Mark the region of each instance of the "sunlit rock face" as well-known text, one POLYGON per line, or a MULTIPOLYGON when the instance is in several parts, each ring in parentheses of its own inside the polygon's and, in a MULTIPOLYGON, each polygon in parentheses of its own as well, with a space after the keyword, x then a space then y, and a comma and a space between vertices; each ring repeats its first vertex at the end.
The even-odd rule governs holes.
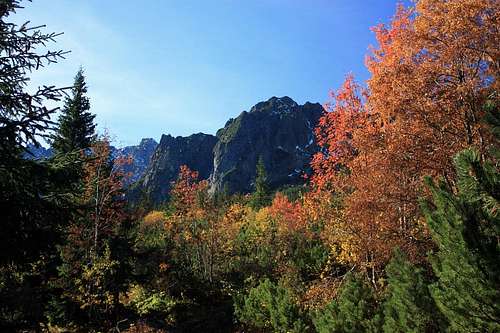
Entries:
POLYGON ((135 192, 140 191, 142 195, 152 203, 160 203, 166 201, 172 184, 177 178, 179 172, 180 166, 185 165, 191 169, 197 171, 200 179, 207 179, 213 171, 213 149, 217 141, 216 136, 200 133, 186 137, 163 135, 151 159, 151 161, 143 177, 136 186, 135 192))
POLYGON ((130 192, 129 198, 134 201, 144 199, 155 205, 167 201, 172 183, 177 179, 181 165, 186 165, 192 170, 198 171, 200 179, 208 179, 210 193, 224 192, 229 194, 238 193, 248 193, 253 191, 258 158, 262 157, 266 170, 268 182, 271 189, 276 189, 282 186, 300 184, 304 182, 304 175, 310 173, 310 162, 313 155, 319 150, 315 141, 314 130, 323 112, 323 107, 319 104, 307 103, 300 105, 288 97, 273 97, 268 100, 257 104, 234 119, 230 119, 223 128, 217 132, 216 136, 200 133, 185 137, 173 137, 169 135, 163 135, 142 178, 135 184, 130 192))
POLYGON ((218 141, 214 149, 213 173, 210 177, 210 189, 212 193, 223 191, 230 193, 245 193, 253 191, 257 160, 262 156, 266 170, 270 187, 274 189, 284 185, 303 183, 303 174, 309 172, 309 164, 313 154, 318 151, 314 135, 314 129, 323 112, 323 107, 319 104, 307 103, 303 105, 299 105, 289 97, 273 97, 267 101, 256 104, 248 112, 244 111, 236 119, 231 119, 226 123, 225 127, 217 132, 218 141))

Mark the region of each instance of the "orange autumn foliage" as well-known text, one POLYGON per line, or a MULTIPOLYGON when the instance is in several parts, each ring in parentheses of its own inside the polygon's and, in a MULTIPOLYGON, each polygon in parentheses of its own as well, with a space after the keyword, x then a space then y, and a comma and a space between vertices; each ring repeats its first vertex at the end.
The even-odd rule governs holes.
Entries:
POLYGON ((113 161, 110 160, 111 153, 111 149, 108 137, 104 136, 103 138, 93 143, 90 149, 91 153, 84 164, 83 171, 83 178, 84 190, 82 198, 89 208, 86 222, 84 226, 80 225, 76 225, 72 227, 72 231, 80 234, 82 242, 87 243, 81 247, 92 249, 95 253, 103 246, 102 240, 111 235, 116 227, 124 221, 127 215, 124 207, 123 192, 123 182, 126 176, 122 170, 123 166, 131 162, 129 158, 118 158, 113 161))
POLYGON ((163 226, 166 222, 166 217, 164 212, 154 210, 150 212, 143 218, 142 225, 142 226, 147 227, 155 227, 159 225, 163 226))
POLYGON ((202 278, 212 282, 217 273, 217 269, 228 263, 223 257, 230 251, 227 238, 235 233, 225 228, 224 209, 218 206, 214 199, 208 195, 208 182, 204 180, 198 180, 198 172, 190 170, 187 166, 181 166, 177 181, 173 184, 171 192, 171 209, 165 221, 165 228, 174 240, 179 256, 183 258, 184 264, 188 265, 202 278))
POLYGON ((174 216, 186 220, 197 219, 202 218, 204 212, 200 204, 201 196, 208 187, 208 183, 206 180, 198 181, 198 172, 190 170, 186 165, 181 166, 177 181, 174 183, 170 193, 172 200, 174 211, 174 216))
POLYGON ((338 234, 343 235, 354 263, 370 270, 373 278, 388 260, 394 247, 399 247, 417 261, 424 254, 429 245, 425 228, 419 212, 418 198, 425 195, 421 180, 425 175, 442 176, 453 186, 454 174, 451 157, 468 146, 476 146, 485 155, 491 139, 483 128, 484 104, 489 98, 498 101, 499 47, 498 21, 500 10, 498 1, 467 0, 463 1, 419 0, 414 8, 406 9, 400 6, 390 26, 380 25, 374 28, 378 44, 367 58, 367 66, 371 74, 366 92, 354 83, 352 77, 348 77, 342 88, 333 95, 333 103, 329 105, 317 129, 317 138, 322 150, 313 160, 313 186, 319 191, 324 191, 343 198, 343 216, 333 213, 326 226, 326 236, 333 244, 339 240, 338 234))
POLYGON ((353 144, 353 135, 356 130, 365 130, 367 115, 365 111, 365 102, 367 95, 366 90, 356 83, 352 75, 348 75, 341 88, 337 91, 330 92, 332 102, 326 103, 324 107, 326 111, 320 119, 315 132, 318 145, 323 148, 320 153, 315 154, 311 162, 314 173, 312 177, 312 182, 317 190, 347 190, 344 186, 343 178, 347 175, 349 163, 356 157, 356 148, 353 144))
POLYGON ((269 214, 275 219, 277 223, 278 233, 284 234, 287 233, 293 233, 300 232, 307 233, 307 229, 308 225, 302 214, 302 205, 298 202, 293 202, 289 201, 288 197, 279 192, 278 192, 273 200, 272 204, 269 208, 269 214))

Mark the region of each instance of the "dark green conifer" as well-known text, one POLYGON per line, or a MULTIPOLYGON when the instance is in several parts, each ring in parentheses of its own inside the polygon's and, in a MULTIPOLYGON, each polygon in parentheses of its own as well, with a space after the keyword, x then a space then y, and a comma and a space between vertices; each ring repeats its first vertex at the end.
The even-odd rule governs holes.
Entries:
POLYGON ((349 274, 346 279, 336 299, 327 305, 323 310, 316 314, 313 320, 316 329, 319 333, 342 332, 350 332, 354 333, 363 332, 375 332, 380 331, 377 326, 376 303, 374 294, 370 285, 366 283, 362 276, 349 274))
POLYGON ((252 196, 250 204, 254 209, 258 209, 264 207, 270 203, 270 196, 269 189, 267 181, 267 176, 263 158, 262 159, 262 155, 258 160, 256 167, 255 190, 252 196))
POLYGON ((239 320, 245 323, 251 327, 270 330, 274 332, 295 332, 297 333, 306 331, 306 326, 301 318, 301 312, 290 290, 281 283, 276 284, 267 279, 261 281, 259 285, 251 289, 247 295, 237 301, 235 305, 235 313, 239 320))
POLYGON ((438 279, 431 287, 431 293, 438 307, 449 322, 452 331, 463 332, 500 332, 500 249, 498 241, 500 237, 500 174, 498 170, 498 161, 483 161, 482 156, 475 149, 468 149, 455 156, 455 165, 457 172, 457 189, 456 194, 442 182, 438 184, 426 179, 433 196, 432 201, 423 203, 423 210, 434 240, 439 250, 430 257, 433 269, 438 279))
POLYGON ((87 87, 83 70, 81 68, 77 73, 74 80, 71 96, 65 99, 65 103, 58 121, 58 127, 54 136, 52 146, 56 153, 60 153, 64 154, 70 152, 89 148, 95 137, 95 124, 93 123, 95 116, 89 112, 90 108, 89 98, 86 96, 87 92, 87 87))
POLYGON ((71 194, 67 192, 65 161, 37 161, 24 158, 29 145, 39 146, 38 139, 47 135, 51 126, 50 116, 57 110, 45 107, 47 101, 59 101, 62 96, 62 90, 47 84, 31 92, 26 90, 26 85, 29 80, 28 74, 56 61, 63 56, 65 52, 51 50, 51 44, 59 34, 43 32, 43 26, 36 27, 30 26, 28 22, 22 25, 17 25, 10 19, 12 14, 21 7, 20 0, 1 0, 0 5, 0 215, 0 332, 29 331, 41 331, 40 324, 43 320, 47 295, 46 282, 55 275, 53 261, 56 254, 56 246, 61 240, 61 227, 70 218, 71 194))
POLYGON ((427 284, 422 273, 422 269, 416 267, 409 262, 401 251, 396 250, 393 258, 386 269, 388 285, 387 289, 388 293, 383 306, 384 321, 383 328, 384 332, 419 332, 436 331, 437 324, 439 321, 439 313, 429 293, 427 284))

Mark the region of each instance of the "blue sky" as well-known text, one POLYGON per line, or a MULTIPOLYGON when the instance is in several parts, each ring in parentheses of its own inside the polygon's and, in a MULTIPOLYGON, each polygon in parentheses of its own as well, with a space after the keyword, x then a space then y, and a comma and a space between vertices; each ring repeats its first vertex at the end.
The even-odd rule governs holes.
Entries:
POLYGON ((382 22, 388 22, 395 10, 396 1, 388 0, 153 0, 146 1, 117 0, 35 0, 14 16, 16 22, 29 20, 34 24, 46 24, 48 31, 64 32, 55 47, 71 51, 66 60, 33 74, 32 85, 47 84, 70 85, 80 65, 85 68, 93 112, 97 114, 100 131, 107 127, 118 145, 137 143, 143 137, 152 137, 158 140, 162 134, 187 135, 198 132, 214 133, 231 117, 272 96, 289 96, 299 103, 308 101, 324 103, 328 98, 328 90, 338 87, 348 72, 353 72, 358 79, 365 80, 368 75, 364 66, 364 57, 375 38, 369 27, 382 22))

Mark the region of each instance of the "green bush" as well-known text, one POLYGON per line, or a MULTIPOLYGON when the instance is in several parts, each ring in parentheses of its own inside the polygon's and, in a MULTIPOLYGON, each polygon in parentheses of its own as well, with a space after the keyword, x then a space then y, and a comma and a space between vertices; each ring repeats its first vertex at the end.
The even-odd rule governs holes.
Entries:
POLYGON ((392 260, 386 268, 388 284, 387 293, 383 306, 384 320, 383 328, 384 332, 418 332, 437 331, 439 322, 440 314, 429 292, 427 283, 424 278, 422 269, 416 267, 410 263, 402 252, 397 249, 392 260))
POLYGON ((500 237, 500 190, 500 174, 498 168, 498 160, 484 161, 480 153, 474 149, 468 149, 455 156, 455 165, 457 173, 456 189, 449 188, 444 181, 436 184, 429 178, 427 184, 432 193, 432 199, 421 203, 433 239, 437 246, 437 251, 431 254, 429 260, 438 280, 430 286, 431 294, 439 309, 449 322, 451 330, 459 332, 500 332, 500 249, 498 241, 500 237))
POLYGON ((322 310, 315 314, 313 321, 316 330, 320 333, 343 332, 350 332, 354 333, 365 332, 379 332, 378 321, 378 317, 376 314, 376 304, 374 295, 372 289, 364 280, 361 276, 353 275, 349 274, 336 299, 331 302, 322 310))
POLYGON ((169 314, 172 310, 175 305, 176 305, 176 301, 169 296, 164 292, 153 291, 149 291, 140 286, 136 285, 131 288, 129 292, 130 304, 138 315, 143 316, 154 314, 160 314, 158 313, 169 314))
POLYGON ((259 285, 251 289, 247 295, 235 300, 235 313, 237 318, 242 322, 250 326, 257 328, 270 330, 274 332, 303 332, 308 329, 301 317, 301 312, 290 290, 281 284, 276 284, 265 278, 259 285))

